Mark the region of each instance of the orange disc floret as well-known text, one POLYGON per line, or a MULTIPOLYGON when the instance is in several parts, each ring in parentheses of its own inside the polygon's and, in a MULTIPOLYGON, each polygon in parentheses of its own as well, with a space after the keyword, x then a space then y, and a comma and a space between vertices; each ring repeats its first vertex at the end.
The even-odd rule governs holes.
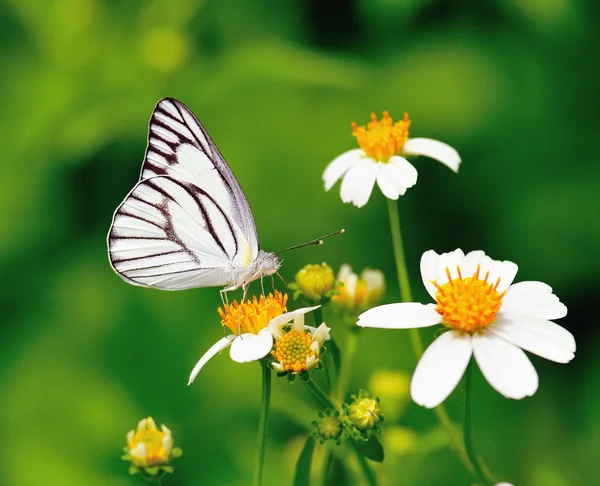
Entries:
POLYGON ((217 310, 222 319, 221 324, 225 327, 227 327, 235 334, 251 333, 256 334, 261 330, 266 327, 273 318, 287 311, 286 305, 288 298, 287 294, 283 294, 276 290, 274 294, 270 294, 267 296, 261 295, 259 299, 254 295, 252 299, 240 304, 236 301, 231 304, 227 304, 217 310))
POLYGON ((504 294, 497 291, 500 279, 494 283, 488 282, 489 273, 485 275, 484 279, 479 278, 480 266, 471 277, 463 278, 458 267, 459 278, 450 279, 450 270, 446 269, 449 281, 442 285, 435 284, 438 290, 436 295, 437 305, 436 311, 441 314, 443 323, 451 328, 471 333, 488 326, 495 321, 496 316, 501 307, 504 294))
POLYGON ((294 373, 299 373, 307 369, 307 362, 309 358, 316 356, 315 351, 311 348, 312 342, 312 338, 308 332, 300 332, 292 329, 280 338, 276 340, 275 348, 272 354, 275 358, 283 367, 287 371, 294 373))
POLYGON ((353 136, 355 136, 360 147, 368 157, 380 162, 387 162, 392 156, 401 154, 409 135, 410 119, 406 112, 402 121, 394 122, 388 112, 384 110, 382 120, 378 120, 376 114, 371 114, 371 120, 367 125, 367 127, 359 126, 354 122, 352 122, 353 136))

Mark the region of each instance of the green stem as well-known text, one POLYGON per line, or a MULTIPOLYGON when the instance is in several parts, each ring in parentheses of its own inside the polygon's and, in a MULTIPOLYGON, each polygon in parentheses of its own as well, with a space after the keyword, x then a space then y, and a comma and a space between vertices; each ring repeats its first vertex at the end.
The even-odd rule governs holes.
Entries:
POLYGON ((355 453, 358 462, 366 481, 369 486, 377 486, 377 480, 375 475, 368 463, 366 459, 359 451, 356 446, 355 442, 351 440, 352 448, 355 453))
MULTIPOLYGON (((329 352, 324 357, 323 362, 325 373, 327 385, 327 389, 331 392, 333 385, 333 378, 332 374, 333 368, 333 363, 329 352)), ((316 329, 324 322, 323 309, 324 300, 325 299, 321 298, 320 307, 314 310, 313 313, 315 324, 316 329)))
MULTIPOLYGON (((388 208, 394 253, 401 299, 402 302, 412 302, 412 297, 404 253, 397 200, 387 199, 388 208)), ((449 439, 451 447, 459 457, 469 471, 473 473, 473 467, 461 442, 457 436, 456 432, 445 408, 442 404, 433 409, 438 420, 444 429, 449 439)), ((424 348, 420 333, 418 328, 409 329, 410 341, 417 361, 423 353, 424 348)))
POLYGON ((351 366, 358 347, 360 328, 358 327, 352 327, 349 332, 346 341, 337 384, 336 396, 336 400, 341 403, 343 402, 349 388, 351 379, 351 366))
POLYGON ((475 450, 472 437, 472 402, 473 364, 471 359, 463 376, 462 391, 462 418, 463 438, 467 455, 473 467, 473 475, 482 486, 492 486, 494 483, 485 472, 478 455, 475 450))
POLYGON ((319 402, 323 409, 328 408, 332 410, 337 410, 334 404, 325 392, 309 377, 308 381, 304 381, 304 382, 315 397, 319 402))
POLYGON ((261 410, 258 427, 255 454, 253 482, 253 486, 261 486, 262 482, 262 476, 266 446, 267 432, 271 390, 271 369, 265 359, 261 361, 262 379, 262 387, 261 410))

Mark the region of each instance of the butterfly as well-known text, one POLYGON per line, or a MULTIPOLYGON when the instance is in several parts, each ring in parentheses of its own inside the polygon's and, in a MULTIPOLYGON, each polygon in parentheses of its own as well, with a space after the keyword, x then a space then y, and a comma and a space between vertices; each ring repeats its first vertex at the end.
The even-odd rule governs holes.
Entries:
POLYGON ((245 298, 248 284, 254 280, 276 273, 282 263, 278 254, 265 252, 260 249, 254 217, 244 193, 232 171, 205 129, 194 114, 183 103, 171 98, 164 98, 158 102, 150 118, 147 147, 139 181, 115 211, 107 239, 110 265, 123 280, 134 285, 169 290, 180 290, 198 287, 224 286, 221 294, 242 287, 245 298))

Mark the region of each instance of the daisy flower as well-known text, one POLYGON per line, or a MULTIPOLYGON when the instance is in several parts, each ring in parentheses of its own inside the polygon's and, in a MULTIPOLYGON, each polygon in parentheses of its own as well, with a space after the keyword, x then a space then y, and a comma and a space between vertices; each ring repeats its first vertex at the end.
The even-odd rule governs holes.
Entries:
POLYGON ((529 281, 512 284, 518 269, 514 262, 492 260, 482 251, 472 251, 466 255, 459 249, 440 255, 431 250, 424 253, 421 259, 421 272, 423 283, 436 304, 404 303, 388 304, 371 309, 359 316, 358 326, 394 329, 420 328, 441 324, 448 329, 427 348, 417 365, 411 381, 411 396, 416 403, 431 409, 444 401, 457 385, 473 355, 485 378, 493 388, 507 398, 518 399, 533 395, 538 387, 538 374, 523 350, 558 363, 566 363, 573 359, 576 348, 575 339, 569 331, 551 321, 566 316, 567 309, 552 292, 552 288, 543 282, 529 281))
POLYGON ((276 291, 274 295, 270 294, 266 297, 262 294, 258 300, 255 295, 252 301, 247 301, 241 304, 236 301, 232 304, 226 304, 223 309, 218 309, 222 322, 223 327, 227 327, 232 333, 217 341, 200 359, 190 374, 188 384, 192 383, 203 366, 213 357, 229 346, 231 359, 239 363, 243 363, 262 359, 271 352, 273 346, 274 332, 277 326, 281 326, 292 321, 317 308, 319 306, 302 308, 286 313, 287 295, 276 291))
MULTIPOLYGON (((287 317, 290 313, 274 318, 269 324, 269 329, 275 340, 275 344, 272 354, 275 360, 270 364, 277 372, 297 374, 312 368, 319 364, 320 352, 323 342, 330 339, 329 333, 330 329, 324 322, 317 328, 304 325, 304 312, 297 312, 293 317, 293 325, 288 325, 291 319, 287 317)), ((307 308, 311 310, 315 308, 307 308)))
POLYGON ((375 114, 371 114, 371 120, 366 127, 352 123, 353 133, 360 148, 348 151, 335 158, 326 168, 322 176, 326 192, 342 177, 340 193, 342 201, 346 203, 351 202, 358 207, 364 206, 369 200, 375 181, 386 198, 395 200, 406 192, 408 188, 416 184, 418 171, 404 157, 421 155, 435 159, 457 173, 461 158, 455 149, 444 143, 426 138, 409 138, 410 119, 406 113, 404 119, 395 123, 387 111, 384 111, 382 119, 378 120, 375 114))

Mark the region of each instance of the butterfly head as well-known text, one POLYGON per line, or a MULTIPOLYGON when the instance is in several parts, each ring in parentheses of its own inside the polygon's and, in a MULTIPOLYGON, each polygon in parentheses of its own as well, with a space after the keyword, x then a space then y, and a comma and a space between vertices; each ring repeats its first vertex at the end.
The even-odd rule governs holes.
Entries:
POLYGON ((274 253, 269 253, 259 250, 259 254, 255 260, 254 278, 265 277, 273 274, 277 272, 281 265, 281 261, 278 255, 274 253))

